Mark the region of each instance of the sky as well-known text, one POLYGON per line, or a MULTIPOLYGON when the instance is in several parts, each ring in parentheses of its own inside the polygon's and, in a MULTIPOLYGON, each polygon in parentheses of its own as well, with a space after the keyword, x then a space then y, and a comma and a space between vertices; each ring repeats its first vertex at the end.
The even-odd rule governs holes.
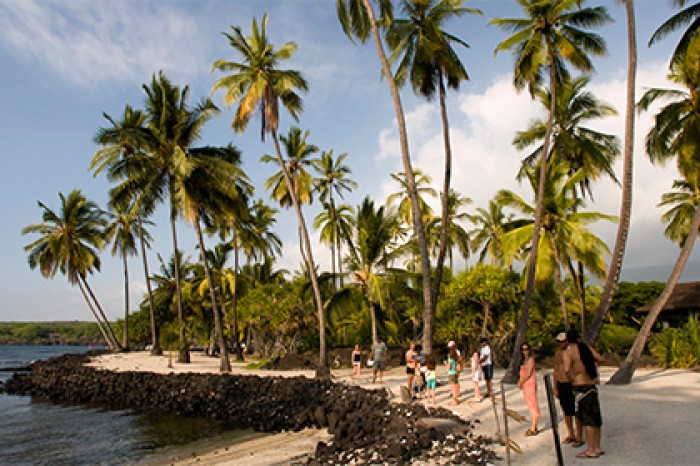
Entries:
MULTIPOLYGON (((90 320, 91 316, 78 289, 70 286, 62 275, 49 280, 29 268, 24 247, 35 238, 21 235, 23 227, 42 221, 37 200, 58 209, 59 195, 77 189, 104 208, 110 184, 103 176, 94 177, 87 168, 98 147, 92 140, 99 127, 108 125, 103 113, 119 118, 126 104, 141 108, 145 96, 141 85, 162 69, 175 84, 190 86, 191 104, 210 96, 223 111, 205 127, 200 145, 233 144, 243 152, 243 167, 256 187, 256 196, 272 204, 263 186, 276 167, 258 162, 263 154, 273 154, 270 141, 262 142, 255 118, 244 134, 234 134, 230 127, 233 112, 223 105, 221 93, 211 94, 212 84, 223 75, 210 69, 216 59, 238 60, 223 33, 238 25, 248 36, 253 18, 269 13, 268 36, 276 48, 291 40, 299 47, 284 67, 301 71, 310 85, 298 123, 284 112, 279 125, 282 135, 294 124, 310 132, 309 141, 322 149, 345 154, 358 188, 343 200, 354 207, 366 196, 380 202, 399 189, 389 174, 402 171, 393 105, 372 43, 354 45, 338 26, 334 0, 123 0, 112 2, 93 0, 0 0, 0 106, 0 158, 0 207, 5 215, 0 225, 0 321, 90 320)), ((466 212, 485 206, 499 189, 510 188, 532 201, 532 191, 514 180, 523 155, 511 145, 514 134, 545 114, 540 104, 532 101, 527 93, 518 94, 512 87, 513 57, 508 51, 493 55, 496 45, 508 35, 487 22, 493 17, 521 17, 516 0, 470 0, 464 5, 482 10, 483 16, 469 15, 449 22, 445 28, 471 46, 457 50, 471 78, 447 99, 454 159, 452 187, 473 201, 466 212)), ((623 269, 623 280, 666 280, 679 249, 663 236, 662 210, 656 207, 662 193, 668 191, 677 174, 674 166, 650 166, 643 147, 654 113, 645 113, 638 117, 636 130, 633 217, 623 269)), ((589 126, 622 137, 627 56, 625 11, 619 1, 586 2, 607 7, 615 22, 596 31, 606 39, 609 55, 593 58, 596 69, 589 88, 597 97, 622 113, 589 126)), ((415 98, 409 88, 402 90, 413 166, 430 175, 437 191, 442 182, 443 150, 438 104, 415 98)), ((668 58, 679 36, 673 35, 649 49, 646 42, 658 25, 674 13, 670 0, 636 0, 639 57, 637 96, 649 87, 667 87, 668 58)), ((123 316, 123 272, 120 260, 103 251, 101 272, 88 278, 110 318, 123 316)), ((285 247, 277 266, 293 270, 299 269, 297 230, 292 212, 281 211, 276 230, 285 247)), ((152 271, 157 271, 157 253, 170 258, 172 248, 166 213, 162 207, 154 216, 153 247, 149 254, 152 271)), ((594 186, 595 201, 587 209, 618 216, 621 190, 605 179, 594 186)), ((131 295, 141 297, 145 287, 140 261, 131 259, 131 295)), ((179 224, 180 246, 196 261, 195 238, 190 226, 179 224)), ((330 270, 329 254, 313 231, 314 255, 322 270, 330 270)), ((700 280, 699 253, 692 254, 683 280, 700 280)), ((594 229, 612 247, 617 225, 601 224, 594 229)), ((308 225, 320 210, 317 202, 304 209, 308 225)), ((615 166, 621 179, 620 162, 615 166)))

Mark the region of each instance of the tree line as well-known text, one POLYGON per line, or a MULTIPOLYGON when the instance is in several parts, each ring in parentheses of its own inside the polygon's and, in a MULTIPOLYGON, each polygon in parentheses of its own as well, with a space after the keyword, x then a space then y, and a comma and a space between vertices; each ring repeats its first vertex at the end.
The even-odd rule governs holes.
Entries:
POLYGON ((298 120, 308 86, 301 71, 283 68, 298 47, 291 41, 276 49, 267 36, 268 15, 253 20, 249 35, 236 25, 224 34, 235 57, 215 61, 211 68, 223 74, 213 85, 212 92, 223 91, 224 104, 233 108, 232 131, 245 133, 253 117, 259 118, 261 140, 271 139, 273 151, 259 160, 278 165, 264 187, 280 208, 293 208, 297 220, 302 265, 294 278, 273 267, 282 245, 273 230, 277 210, 258 197, 241 165, 243 154, 232 145, 217 147, 199 145, 203 128, 220 110, 208 97, 192 105, 188 86, 177 86, 161 70, 144 86, 143 109, 126 105, 121 119, 104 114, 109 124, 98 130, 95 140, 102 148, 94 154, 88 169, 111 180, 109 207, 104 211, 76 190, 60 197, 61 209, 55 210, 40 202, 44 222, 26 227, 23 232, 40 236, 27 246, 30 266, 50 278, 59 272, 80 289, 110 348, 117 350, 129 345, 128 255, 140 254, 148 290, 142 306, 147 308, 153 353, 161 351, 160 331, 169 320, 176 327, 180 362, 188 362, 191 336, 201 326, 221 355, 221 371, 230 371, 229 346, 242 358, 243 339, 292 349, 317 345, 319 352, 318 376, 328 376, 327 345, 385 333, 399 341, 421 338, 424 352, 430 353, 441 332, 455 336, 498 335, 509 363, 505 381, 515 381, 521 346, 529 332, 542 331, 555 308, 556 327, 579 326, 589 344, 595 344, 610 317, 610 307, 619 278, 630 224, 635 114, 663 98, 671 101, 661 109, 647 138, 646 152, 654 164, 675 159, 681 177, 662 200, 667 236, 683 247, 665 290, 652 308, 614 382, 628 383, 656 319, 677 280, 692 249, 699 223, 696 96, 700 43, 695 37, 700 5, 675 0, 681 11, 659 27, 651 43, 690 23, 670 61, 671 80, 684 90, 651 89, 636 103, 636 39, 633 0, 626 0, 629 59, 624 142, 588 126, 616 112, 587 89, 595 57, 607 53, 604 39, 592 30, 612 21, 605 8, 579 0, 519 0, 522 17, 490 19, 489 23, 510 33, 494 50, 514 52, 513 85, 548 110, 546 116, 513 136, 514 148, 526 152, 517 176, 532 186, 533 201, 501 189, 487 206, 465 211, 470 200, 451 186, 452 154, 445 94, 470 78, 455 49, 468 43, 445 28, 451 18, 482 12, 465 6, 464 0, 336 0, 336 8, 341 28, 354 44, 373 41, 395 109, 403 171, 391 175, 403 188, 383 205, 368 197, 355 207, 342 202, 344 193, 356 188, 345 157, 312 145, 309 132, 293 125, 285 132, 279 128, 283 112, 298 120), (408 84, 416 95, 438 102, 443 130, 444 172, 438 191, 430 178, 413 167, 400 90, 408 84), (101 267, 99 253, 111 243, 111 252, 123 259, 125 275, 125 316, 122 339, 118 339, 86 278, 101 267), (173 254, 166 260, 159 256, 160 274, 151 274, 146 255, 151 214, 162 203, 169 210, 173 254), (589 210, 595 181, 605 176, 622 185, 619 218, 589 210), (325 207, 312 223, 332 252, 332 271, 318 270, 303 207, 316 195, 325 207), (196 232, 196 263, 178 246, 177 219, 185 219, 196 232), (613 252, 588 226, 602 220, 619 222, 613 252), (480 264, 458 275, 452 266, 454 255, 478 255, 480 264), (623 180, 618 181, 612 164, 623 155, 623 180), (438 197, 440 212, 433 212, 427 199, 438 197), (220 242, 207 250, 205 235, 220 242), (605 283, 601 292, 593 280, 605 283))

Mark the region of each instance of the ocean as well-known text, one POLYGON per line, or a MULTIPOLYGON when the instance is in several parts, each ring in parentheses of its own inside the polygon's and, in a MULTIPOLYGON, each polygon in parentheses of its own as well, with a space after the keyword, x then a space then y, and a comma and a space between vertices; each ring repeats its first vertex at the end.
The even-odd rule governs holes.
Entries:
MULTIPOLYGON (((143 413, 126 410, 109 410, 76 406, 66 406, 36 401, 27 396, 16 396, 2 393, 0 397, 0 465, 113 465, 151 463, 172 449, 206 439, 221 437, 235 442, 237 438, 243 440, 250 435, 250 430, 209 419, 188 418, 158 413, 143 413)), ((62 354, 88 351, 88 347, 70 346, 0 346, 0 368, 21 367, 35 360, 43 360, 62 354)), ((0 381, 4 382, 11 377, 12 372, 0 371, 0 381)))

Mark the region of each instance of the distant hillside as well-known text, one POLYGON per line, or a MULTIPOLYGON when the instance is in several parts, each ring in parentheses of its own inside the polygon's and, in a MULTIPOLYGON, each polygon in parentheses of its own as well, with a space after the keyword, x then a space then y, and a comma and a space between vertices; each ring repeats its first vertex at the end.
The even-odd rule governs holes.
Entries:
MULTIPOLYGON (((672 270, 674 263, 648 266, 642 267, 623 267, 621 274, 621 281, 635 282, 644 281, 655 281, 666 282, 672 270)), ((686 266, 680 280, 682 282, 700 281, 700 262, 693 262, 689 261, 686 266)))
POLYGON ((97 323, 76 321, 64 322, 0 322, 0 344, 9 344, 58 345, 104 345, 97 323))

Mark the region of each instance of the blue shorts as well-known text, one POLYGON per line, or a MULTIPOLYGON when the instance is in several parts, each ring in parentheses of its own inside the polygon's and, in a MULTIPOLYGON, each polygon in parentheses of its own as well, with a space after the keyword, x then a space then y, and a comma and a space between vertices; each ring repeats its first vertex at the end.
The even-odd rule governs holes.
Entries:
POLYGON ((426 385, 427 389, 434 390, 435 390, 436 386, 436 379, 429 379, 426 381, 426 385))
POLYGON ((485 381, 486 380, 492 380, 493 378, 493 365, 489 364, 490 365, 483 365, 482 368, 483 373, 485 381))

